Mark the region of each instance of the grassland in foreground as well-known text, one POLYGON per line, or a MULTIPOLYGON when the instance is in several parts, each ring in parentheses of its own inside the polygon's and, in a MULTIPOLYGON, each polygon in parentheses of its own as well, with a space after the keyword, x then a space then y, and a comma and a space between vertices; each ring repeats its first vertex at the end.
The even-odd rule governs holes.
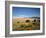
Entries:
POLYGON ((11 20, 13 21, 12 24, 12 30, 15 31, 27 30, 40 30, 40 22, 35 20, 33 20, 30 18, 18 18, 11 20))

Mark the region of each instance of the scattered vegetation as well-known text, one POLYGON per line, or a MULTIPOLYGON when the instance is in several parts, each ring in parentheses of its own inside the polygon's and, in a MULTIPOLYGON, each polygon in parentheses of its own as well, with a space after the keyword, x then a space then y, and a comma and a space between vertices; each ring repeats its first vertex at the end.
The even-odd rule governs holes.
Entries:
POLYGON ((13 21, 13 27, 12 28, 13 28, 13 31, 21 31, 21 30, 40 30, 40 21, 39 22, 36 22, 36 20, 35 20, 33 22, 29 20, 25 20, 25 22, 21 20, 21 21, 17 21, 17 20, 13 21), (22 22, 21 21, 22 21, 22 22))

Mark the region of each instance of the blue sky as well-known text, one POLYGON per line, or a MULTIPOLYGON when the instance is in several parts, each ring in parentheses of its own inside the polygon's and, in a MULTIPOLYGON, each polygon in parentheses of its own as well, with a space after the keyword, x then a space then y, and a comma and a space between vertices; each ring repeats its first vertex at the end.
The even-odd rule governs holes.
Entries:
POLYGON ((34 8, 22 7, 12 7, 12 12, 13 16, 20 17, 24 17, 22 16, 29 17, 38 16, 39 18, 40 14, 40 8, 34 8))

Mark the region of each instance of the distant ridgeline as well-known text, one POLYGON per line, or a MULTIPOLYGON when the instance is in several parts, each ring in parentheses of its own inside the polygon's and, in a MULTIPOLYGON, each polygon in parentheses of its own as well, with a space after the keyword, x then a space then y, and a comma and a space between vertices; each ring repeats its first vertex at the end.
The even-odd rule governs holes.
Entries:
POLYGON ((32 17, 30 18, 40 19, 40 17, 32 17))
POLYGON ((40 17, 25 17, 23 18, 28 18, 40 20, 40 17))

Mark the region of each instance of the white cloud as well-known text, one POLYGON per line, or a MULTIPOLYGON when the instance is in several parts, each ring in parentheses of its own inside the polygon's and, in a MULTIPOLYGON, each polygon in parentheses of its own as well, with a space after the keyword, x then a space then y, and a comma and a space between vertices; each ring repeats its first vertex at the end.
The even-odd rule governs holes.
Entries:
POLYGON ((11 17, 14 19, 16 18, 20 18, 29 17, 25 15, 18 15, 20 16, 15 16, 11 17))
POLYGON ((21 15, 16 18, 20 18, 29 17, 25 15, 21 15))

